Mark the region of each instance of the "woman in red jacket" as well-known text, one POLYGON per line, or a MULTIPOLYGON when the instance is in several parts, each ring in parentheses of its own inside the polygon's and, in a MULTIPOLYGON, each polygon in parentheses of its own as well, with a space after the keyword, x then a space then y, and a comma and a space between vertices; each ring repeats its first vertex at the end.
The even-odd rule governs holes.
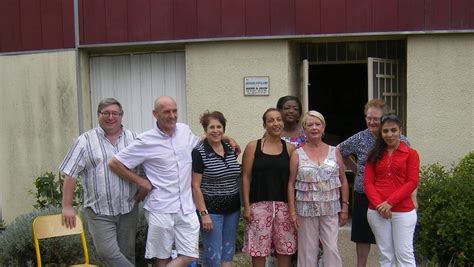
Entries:
POLYGON ((392 266, 394 260, 397 266, 416 266, 413 248, 413 239, 417 216, 414 204, 410 195, 416 189, 419 178, 419 158, 417 152, 400 141, 401 123, 397 115, 393 114, 387 114, 382 117, 379 135, 373 149, 369 153, 365 169, 364 180, 365 192, 369 201, 369 208, 367 214, 368 221, 376 239, 380 254, 380 263, 381 267, 392 266))

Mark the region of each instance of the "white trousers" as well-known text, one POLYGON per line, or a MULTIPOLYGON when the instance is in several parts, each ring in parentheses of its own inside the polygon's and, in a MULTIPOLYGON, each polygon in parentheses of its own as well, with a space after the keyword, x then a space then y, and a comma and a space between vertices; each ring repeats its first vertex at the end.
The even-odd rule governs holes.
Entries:
POLYGON ((401 267, 410 266, 416 267, 413 245, 414 232, 417 220, 416 209, 409 212, 392 212, 392 219, 384 219, 376 210, 368 209, 367 216, 369 224, 374 234, 379 251, 379 261, 381 267, 391 267, 394 260, 395 260, 396 265, 401 267))

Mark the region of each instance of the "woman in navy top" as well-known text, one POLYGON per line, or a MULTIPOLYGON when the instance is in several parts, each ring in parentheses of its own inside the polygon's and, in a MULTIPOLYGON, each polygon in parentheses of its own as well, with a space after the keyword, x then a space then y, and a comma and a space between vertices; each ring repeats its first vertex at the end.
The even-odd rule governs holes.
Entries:
POLYGON ((240 176, 240 168, 235 155, 230 145, 222 140, 225 130, 226 120, 221 112, 215 111, 213 112, 207 112, 202 115, 200 120, 206 136, 205 140, 192 151, 193 164, 192 183, 193 197, 201 220, 203 247, 204 245, 204 266, 215 267, 222 266, 227 267, 232 266, 232 262, 235 250, 236 236, 238 222, 240 214, 240 197, 238 183, 240 176))

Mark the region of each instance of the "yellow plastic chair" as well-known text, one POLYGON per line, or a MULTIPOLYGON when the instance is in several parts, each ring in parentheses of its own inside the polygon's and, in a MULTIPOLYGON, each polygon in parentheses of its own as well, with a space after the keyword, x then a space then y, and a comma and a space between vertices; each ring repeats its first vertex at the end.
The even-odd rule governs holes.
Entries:
POLYGON ((40 251, 39 240, 44 239, 55 237, 65 236, 70 235, 80 235, 83 251, 85 263, 77 265, 70 265, 73 266, 97 266, 95 265, 90 265, 88 251, 85 236, 83 225, 80 217, 76 214, 76 227, 72 229, 67 228, 66 226, 62 224, 62 214, 54 214, 56 215, 37 216, 33 222, 33 236, 37 260, 37 266, 42 267, 40 251))

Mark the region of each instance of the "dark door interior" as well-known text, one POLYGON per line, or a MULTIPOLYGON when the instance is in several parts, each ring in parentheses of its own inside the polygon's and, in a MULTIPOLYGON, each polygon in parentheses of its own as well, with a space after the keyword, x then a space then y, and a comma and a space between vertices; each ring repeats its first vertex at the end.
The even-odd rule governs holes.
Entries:
POLYGON ((367 64, 328 64, 324 65, 310 65, 309 70, 309 87, 308 98, 309 108, 321 112, 324 116, 326 121, 326 125, 324 141, 331 145, 336 145, 357 132, 366 128, 363 111, 364 106, 368 99, 367 88, 368 85, 367 80, 367 64))

